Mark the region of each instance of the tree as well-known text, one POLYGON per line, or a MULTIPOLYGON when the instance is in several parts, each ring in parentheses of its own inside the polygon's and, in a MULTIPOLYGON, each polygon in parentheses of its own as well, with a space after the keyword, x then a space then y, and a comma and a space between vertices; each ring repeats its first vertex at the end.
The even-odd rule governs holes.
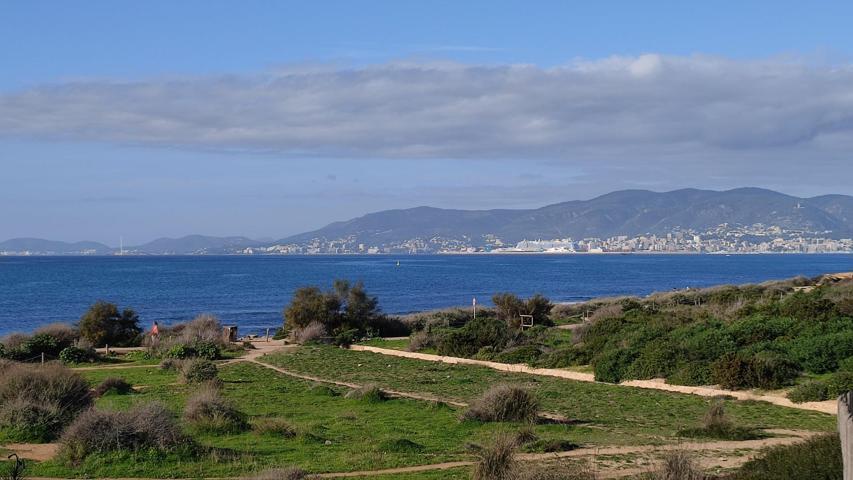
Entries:
POLYGON ((326 292, 317 287, 302 287, 295 292, 292 301, 284 310, 285 329, 304 328, 314 321, 321 323, 329 334, 336 334, 342 331, 353 330, 362 335, 370 328, 374 328, 384 317, 379 308, 377 298, 369 296, 361 282, 351 285, 347 280, 335 280, 332 289, 326 292))
POLYGON ((314 321, 320 322, 330 332, 340 326, 340 314, 341 302, 338 295, 325 293, 315 286, 297 288, 290 303, 284 311, 284 326, 286 330, 297 328, 304 328, 314 321))
POLYGON ((131 309, 125 309, 120 312, 116 304, 99 301, 92 305, 89 309, 81 318, 78 326, 82 337, 90 341, 94 345, 132 346, 138 339, 142 331, 139 325, 138 315, 131 309))
POLYGON ((533 315, 533 320, 535 325, 551 325, 550 315, 553 305, 548 298, 540 294, 536 294, 525 301, 511 293, 496 293, 492 299, 498 318, 506 322, 510 326, 514 328, 520 328, 520 315, 533 315))

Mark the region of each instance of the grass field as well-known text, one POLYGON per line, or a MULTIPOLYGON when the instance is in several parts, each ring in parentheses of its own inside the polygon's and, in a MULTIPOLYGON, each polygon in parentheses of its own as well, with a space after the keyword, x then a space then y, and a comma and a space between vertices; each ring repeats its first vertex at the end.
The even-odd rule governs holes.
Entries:
MULTIPOLYGON (((486 424, 459 421, 459 410, 443 405, 411 400, 390 400, 374 403, 345 398, 345 388, 316 389, 314 383, 284 376, 264 367, 246 363, 222 366, 220 375, 224 382, 224 391, 255 424, 279 419, 288 422, 298 433, 294 438, 251 432, 224 435, 198 434, 196 438, 202 445, 213 448, 216 453, 196 459, 175 454, 162 458, 155 454, 92 455, 79 466, 69 466, 58 460, 32 466, 28 474, 47 476, 142 476, 156 478, 235 475, 274 466, 295 465, 312 472, 339 472, 365 469, 370 470, 470 459, 466 444, 481 443, 494 436, 497 431, 514 431, 520 427, 514 424, 486 424)), ((155 368, 130 368, 82 371, 93 386, 109 376, 118 376, 142 388, 140 393, 125 395, 108 395, 98 400, 97 407, 125 409, 137 402, 153 400, 162 401, 178 415, 192 387, 177 383, 176 374, 155 368)), ((539 425, 535 433, 542 439, 561 439, 589 434, 585 428, 561 425, 539 425)), ((395 478, 454 478, 430 473, 395 478)))
MULTIPOLYGON (((262 361, 296 372, 360 384, 374 382, 385 388, 403 391, 428 393, 464 402, 474 398, 495 383, 519 384, 533 389, 541 400, 543 409, 567 416, 580 422, 570 439, 579 443, 622 445, 679 442, 678 431, 695 426, 708 408, 712 400, 692 395, 678 394, 603 384, 575 382, 552 378, 500 372, 483 367, 434 363, 320 346, 314 346, 263 357, 262 361)), ((829 431, 834 428, 835 418, 829 415, 780 407, 762 402, 734 401, 726 400, 726 410, 738 424, 755 428, 784 428, 829 431)))

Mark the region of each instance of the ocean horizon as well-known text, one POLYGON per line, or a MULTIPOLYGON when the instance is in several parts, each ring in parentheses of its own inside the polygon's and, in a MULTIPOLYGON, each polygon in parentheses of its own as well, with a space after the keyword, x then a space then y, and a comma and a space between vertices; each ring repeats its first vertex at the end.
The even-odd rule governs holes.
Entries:
POLYGON ((387 313, 401 314, 447 307, 469 306, 475 297, 480 305, 489 305, 492 294, 508 291, 525 297, 540 292, 555 302, 576 302, 598 297, 626 295, 644 296, 654 292, 726 284, 740 284, 853 270, 853 254, 772 255, 597 255, 511 254, 507 255, 258 256, 66 257, 0 257, 0 335, 21 331, 26 332, 53 322, 73 323, 98 299, 136 310, 144 327, 156 322, 168 324, 189 320, 201 313, 213 313, 225 323, 238 325, 242 333, 259 333, 282 324, 281 313, 295 289, 309 284, 328 289, 336 278, 363 282, 368 292, 378 297, 381 308, 387 313))

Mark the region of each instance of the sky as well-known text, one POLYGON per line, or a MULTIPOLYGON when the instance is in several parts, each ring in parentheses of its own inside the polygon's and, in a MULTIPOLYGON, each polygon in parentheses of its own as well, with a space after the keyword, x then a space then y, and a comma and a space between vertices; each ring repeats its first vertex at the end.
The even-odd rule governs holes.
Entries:
POLYGON ((252 1, 32 1, 0 3, 0 238, 35 237, 69 241, 94 240, 117 246, 120 235, 127 245, 191 234, 277 239, 374 211, 427 205, 448 208, 529 208, 631 188, 651 189, 764 187, 800 196, 853 192, 853 36, 848 32, 853 2, 688 2, 330 1, 294 2, 252 1))

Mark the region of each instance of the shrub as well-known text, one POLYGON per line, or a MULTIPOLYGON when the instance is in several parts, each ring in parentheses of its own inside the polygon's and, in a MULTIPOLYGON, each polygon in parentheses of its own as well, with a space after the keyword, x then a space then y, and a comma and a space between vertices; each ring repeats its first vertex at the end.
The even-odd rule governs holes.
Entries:
POLYGON ((625 378, 640 379, 663 378, 667 377, 672 371, 675 360, 675 350, 671 344, 664 340, 656 340, 648 343, 640 350, 639 355, 625 371, 625 378))
POLYGON ((495 385, 482 394, 478 399, 474 400, 463 415, 464 420, 475 420, 483 422, 535 422, 538 414, 539 402, 533 394, 523 388, 506 385, 495 385))
POLYGON ((332 341, 333 341, 333 344, 342 347, 348 347, 357 340, 360 332, 356 329, 349 329, 341 328, 336 331, 332 341))
POLYGON ((680 431, 679 435, 691 437, 707 438, 711 438, 723 440, 748 440, 762 437, 753 430, 736 426, 725 412, 725 408, 723 402, 719 401, 714 401, 702 419, 702 426, 699 428, 689 429, 680 431))
POLYGON ((853 356, 853 330, 815 336, 801 336, 794 341, 791 348, 793 354, 805 370, 818 374, 833 371, 839 368, 839 362, 853 356))
POLYGON ((59 355, 59 359, 62 363, 69 364, 74 364, 94 361, 97 357, 97 354, 94 349, 86 349, 73 346, 69 346, 60 351, 59 355))
POLYGON ((146 450, 154 450, 162 452, 172 451, 190 444, 190 440, 183 435, 171 412, 164 406, 158 403, 149 403, 137 406, 127 411, 119 412, 91 409, 83 413, 70 425, 61 437, 61 452, 72 461, 79 461, 91 454, 121 451, 136 452, 146 450))
POLYGON ((707 385, 711 383, 711 371, 708 363, 696 361, 676 365, 672 373, 667 378, 667 382, 672 384, 679 385, 695 386, 702 385, 707 385))
POLYGON ((500 435, 490 444, 476 452, 479 459, 475 465, 472 478, 474 480, 515 480, 517 473, 517 469, 515 457, 517 445, 514 438, 510 435, 500 435))
POLYGON ((172 358, 165 358, 160 362, 159 366, 161 370, 171 371, 174 370, 180 370, 182 367, 183 361, 178 359, 172 358))
POLYGON ((420 330, 411 335, 410 341, 406 349, 407 351, 416 352, 435 346, 433 337, 427 330, 420 330))
POLYGON ((221 358, 221 352, 219 344, 212 341, 207 340, 203 341, 197 341, 192 345, 192 349, 198 358, 213 360, 221 358))
POLYGON ((294 438, 298 433, 297 429, 285 420, 278 418, 266 418, 260 420, 253 425, 253 430, 260 435, 268 435, 286 438, 294 438))
POLYGON ((302 480, 310 478, 305 471, 295 467, 291 467, 289 468, 268 470, 257 474, 249 478, 249 480, 302 480))
POLYGON ((712 380, 727 389, 757 388, 774 389, 788 384, 798 376, 799 372, 795 364, 783 356, 770 352, 761 352, 754 355, 737 354, 733 353, 726 354, 711 365, 711 372, 712 380))
POLYGON ((506 323, 494 318, 479 317, 465 324, 461 329, 446 329, 436 332, 436 344, 439 354, 452 356, 469 357, 477 353, 482 347, 489 346, 502 351, 510 340, 510 333, 506 323))
POLYGON ((830 398, 829 389, 825 382, 821 381, 808 381, 794 387, 787 395, 787 398, 793 402, 798 403, 826 400, 830 398))
POLYGON ((318 341, 327 336, 328 334, 324 326, 319 322, 314 321, 303 327, 295 327, 291 332, 291 337, 293 341, 299 344, 306 344, 318 341))
POLYGON ((539 346, 529 344, 508 349, 503 351, 494 356, 495 361, 506 363, 519 364, 526 364, 531 365, 535 363, 541 355, 542 352, 539 346))
POLYGON ((774 480, 779 479, 802 480, 834 480, 842 478, 841 444, 838 434, 833 433, 819 436, 791 445, 773 447, 765 451, 764 455, 746 462, 740 469, 731 476, 731 480, 774 480))
POLYGON ((553 308, 553 304, 545 297, 538 293, 525 301, 513 294, 509 293, 497 293, 492 298, 492 302, 495 306, 495 310, 498 318, 512 328, 520 328, 520 314, 533 315, 534 325, 553 325, 549 317, 550 313, 553 308))
POLYGON ((55 338, 47 334, 41 334, 37 334, 30 337, 21 345, 20 349, 25 356, 30 357, 35 357, 43 354, 49 359, 57 359, 62 348, 55 338))
POLYGON ((223 327, 217 317, 209 314, 201 314, 183 325, 178 340, 182 343, 193 345, 204 344, 212 344, 218 347, 222 347, 227 343, 223 334, 223 327))
POLYGON ((98 301, 82 316, 79 322, 80 335, 97 346, 108 344, 112 346, 132 346, 138 343, 142 330, 138 325, 139 318, 133 310, 126 309, 119 313, 118 307, 114 304, 98 301))
POLYGON ((46 335, 52 337, 56 342, 59 348, 62 349, 74 345, 75 343, 80 337, 79 331, 77 329, 70 325, 62 323, 53 323, 38 328, 34 331, 34 335, 46 335))
POLYGON ((847 392, 853 390, 853 372, 845 371, 841 371, 833 374, 825 381, 828 389, 830 399, 834 399, 847 392))
POLYGON ((28 440, 49 441, 56 437, 62 429, 72 421, 78 413, 91 405, 92 399, 88 384, 82 377, 60 365, 51 363, 42 365, 14 364, 5 367, 0 380, 0 427, 15 432, 19 440, 28 440))
POLYGON ((166 352, 165 355, 166 358, 181 359, 187 359, 195 356, 196 354, 193 348, 185 344, 180 343, 172 345, 166 352))
POLYGON ((370 403, 375 403, 383 401, 387 399, 387 395, 375 384, 368 384, 356 389, 352 389, 346 394, 346 398, 361 400, 370 403))
POLYGON ((118 377, 109 377, 104 380, 95 388, 93 392, 96 397, 101 397, 109 393, 112 393, 122 395, 130 393, 133 391, 132 385, 123 379, 118 377))
POLYGON ((593 359, 593 365, 595 380, 603 382, 618 383, 624 379, 634 359, 634 354, 630 351, 626 349, 616 349, 607 351, 593 359))
POLYGON ((189 398, 184 409, 184 419, 198 430, 209 432, 232 433, 243 431, 249 427, 245 415, 236 408, 233 403, 225 398, 218 387, 214 385, 208 384, 200 387, 198 391, 189 398))
POLYGON ((194 383, 202 383, 217 380, 218 370, 215 364, 211 361, 203 359, 192 359, 182 362, 181 369, 181 380, 185 383, 193 384, 194 383))
POLYGON ((666 452, 661 466, 654 476, 658 480, 704 480, 706 477, 694 457, 690 453, 680 450, 666 452))

